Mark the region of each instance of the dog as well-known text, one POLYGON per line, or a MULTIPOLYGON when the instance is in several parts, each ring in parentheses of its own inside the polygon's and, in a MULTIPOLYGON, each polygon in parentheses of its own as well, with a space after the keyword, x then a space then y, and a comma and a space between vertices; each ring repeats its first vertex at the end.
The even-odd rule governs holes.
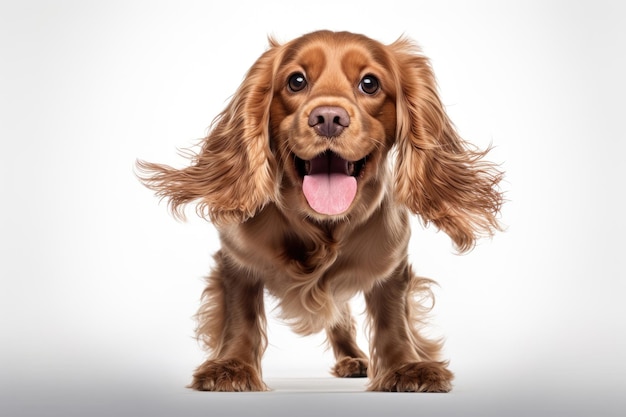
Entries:
POLYGON ((501 230, 498 218, 503 199, 498 185, 503 176, 498 166, 484 159, 489 150, 480 150, 461 139, 442 106, 431 64, 414 42, 403 36, 389 46, 354 32, 315 31, 283 44, 269 38, 269 48, 257 59, 225 109, 214 119, 208 134, 190 158, 190 164, 183 169, 137 160, 137 175, 143 183, 167 201, 174 216, 185 219, 184 206, 194 202, 198 214, 214 223, 222 240, 198 310, 197 338, 209 352, 209 358, 196 369, 190 388, 207 391, 263 391, 268 389, 262 378, 261 359, 267 344, 264 291, 277 299, 282 317, 301 336, 324 331, 337 361, 331 372, 338 377, 370 377, 368 391, 449 392, 454 375, 440 356, 443 342, 423 336, 423 324, 433 281, 414 275, 408 260, 409 220, 411 213, 448 234, 460 254, 473 248, 477 239, 501 230), (369 357, 356 343, 356 326, 348 301, 358 293, 364 294, 370 337, 369 357))

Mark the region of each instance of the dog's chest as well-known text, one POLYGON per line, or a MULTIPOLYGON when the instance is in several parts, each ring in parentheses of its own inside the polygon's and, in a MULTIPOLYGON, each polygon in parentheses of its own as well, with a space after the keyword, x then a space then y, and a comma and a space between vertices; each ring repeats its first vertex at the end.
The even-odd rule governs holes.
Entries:
POLYGON ((389 252, 383 253, 376 248, 377 244, 363 242, 363 245, 354 245, 355 241, 351 236, 349 240, 334 239, 330 238, 313 242, 292 238, 284 240, 281 250, 281 259, 276 266, 276 272, 282 269, 283 274, 276 274, 276 284, 290 287, 311 288, 315 287, 323 291, 343 298, 343 293, 354 293, 367 290, 378 280, 386 278, 391 271, 392 265, 395 261, 389 258, 389 252))
POLYGON ((339 248, 337 243, 330 239, 320 242, 305 241, 297 238, 286 238, 283 243, 282 252, 287 263, 294 271, 298 275, 317 275, 331 267, 337 259, 339 255, 339 248))

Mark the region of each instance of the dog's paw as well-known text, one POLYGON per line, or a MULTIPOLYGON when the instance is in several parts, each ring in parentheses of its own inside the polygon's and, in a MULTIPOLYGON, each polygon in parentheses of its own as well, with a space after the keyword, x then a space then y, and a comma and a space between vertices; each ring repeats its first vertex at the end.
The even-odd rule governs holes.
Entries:
POLYGON ((336 363, 331 373, 335 376, 343 378, 350 378, 367 377, 368 360, 363 358, 344 357, 336 363))
POLYGON ((382 372, 373 380, 368 389, 374 391, 409 392, 449 392, 452 388, 453 373, 447 369, 445 362, 413 362, 382 372))
POLYGON ((229 360, 209 360, 199 366, 193 376, 193 380, 189 387, 196 390, 203 391, 239 392, 244 391, 267 391, 267 387, 260 378, 259 372, 249 365, 234 359, 229 360))

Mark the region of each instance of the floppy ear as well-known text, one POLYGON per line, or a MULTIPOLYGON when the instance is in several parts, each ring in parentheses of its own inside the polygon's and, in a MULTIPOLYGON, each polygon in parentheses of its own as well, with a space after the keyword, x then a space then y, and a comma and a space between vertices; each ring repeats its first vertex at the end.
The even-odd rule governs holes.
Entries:
POLYGON ((437 93, 436 81, 428 59, 424 57, 419 49, 406 39, 401 39, 390 45, 394 59, 397 89, 397 151, 395 187, 396 199, 422 218, 425 223, 432 222, 451 237, 459 251, 464 252, 472 248, 480 235, 490 235, 500 227, 496 218, 502 203, 502 196, 497 186, 503 175, 495 165, 482 159, 489 150, 477 151, 459 137, 447 115, 437 93))
POLYGON ((270 150, 269 130, 269 111, 273 93, 274 63, 280 46, 270 38, 270 47, 249 70, 244 80, 225 109, 213 122, 208 136, 204 139, 199 153, 191 155, 192 165, 179 170, 163 165, 141 161, 137 162, 138 177, 149 188, 155 191, 158 196, 168 199, 171 211, 178 218, 185 219, 183 208, 186 204, 197 201, 196 212, 203 217, 208 217, 215 223, 242 222, 251 217, 268 202, 277 200, 278 192, 276 162, 270 150))

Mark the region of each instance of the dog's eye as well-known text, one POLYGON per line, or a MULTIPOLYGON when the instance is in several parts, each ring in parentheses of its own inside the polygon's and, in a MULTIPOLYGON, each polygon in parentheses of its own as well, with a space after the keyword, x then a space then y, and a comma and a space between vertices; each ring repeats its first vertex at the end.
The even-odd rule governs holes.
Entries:
POLYGON ((293 92, 297 92, 303 90, 307 85, 307 81, 305 76, 301 73, 298 72, 291 75, 288 80, 288 85, 289 89, 293 92))
POLYGON ((371 75, 367 75, 362 78, 359 84, 359 90, 366 94, 371 95, 375 94, 380 88, 380 85, 378 80, 375 76, 371 75))

